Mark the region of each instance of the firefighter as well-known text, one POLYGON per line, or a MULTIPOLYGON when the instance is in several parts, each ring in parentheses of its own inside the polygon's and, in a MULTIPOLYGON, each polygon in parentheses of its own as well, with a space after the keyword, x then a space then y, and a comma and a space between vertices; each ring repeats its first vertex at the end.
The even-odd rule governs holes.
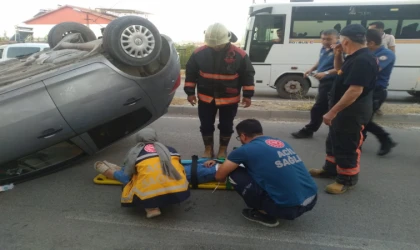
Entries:
MULTIPOLYGON (((377 79, 375 88, 373 94, 373 110, 374 114, 379 109, 387 97, 387 89, 389 82, 390 77, 395 63, 396 57, 393 51, 385 47, 382 43, 382 36, 380 32, 374 29, 369 29, 366 36, 367 38, 367 45, 369 49, 373 52, 378 59, 379 65, 379 74, 377 79)), ((364 131, 364 141, 366 138, 366 133, 369 132, 373 133, 377 138, 381 145, 380 149, 377 154, 382 157, 388 153, 398 144, 392 140, 389 134, 382 127, 375 123, 376 122, 370 121, 367 125, 364 131)))
POLYGON ((216 112, 219 112, 219 120, 218 129, 220 130, 219 147, 217 158, 226 158, 226 153, 229 142, 233 133, 233 122, 238 110, 238 106, 241 100, 241 88, 242 90, 242 103, 246 109, 251 105, 251 99, 254 94, 254 78, 255 72, 250 60, 245 51, 231 44, 232 34, 225 26, 219 23, 216 23, 209 26, 205 33, 205 45, 196 49, 189 59, 186 65, 186 74, 184 90, 188 97, 188 101, 194 106, 197 102, 195 90, 197 86, 198 102, 198 114, 200 121, 200 130, 205 147, 203 158, 213 158, 215 154, 213 150, 216 112))
POLYGON ((310 172, 313 177, 334 177, 336 181, 326 187, 326 192, 332 194, 342 194, 357 184, 360 167, 361 146, 363 142, 363 130, 370 120, 373 112, 373 90, 375 86, 379 69, 376 57, 370 51, 366 46, 366 30, 361 24, 352 24, 347 26, 341 31, 340 38, 340 44, 334 47, 335 60, 334 64, 337 71, 337 76, 332 88, 330 95, 330 110, 323 117, 324 123, 329 126, 329 132, 326 144, 326 151, 327 155, 325 163, 322 169, 311 169, 310 172), (343 61, 343 52, 347 55, 343 61))

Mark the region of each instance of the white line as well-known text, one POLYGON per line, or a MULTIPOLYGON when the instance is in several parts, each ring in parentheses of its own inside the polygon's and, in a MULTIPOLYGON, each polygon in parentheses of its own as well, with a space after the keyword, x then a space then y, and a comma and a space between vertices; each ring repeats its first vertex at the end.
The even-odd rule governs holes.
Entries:
POLYGON ((273 230, 261 230, 252 225, 248 227, 212 223, 198 222, 179 220, 178 221, 167 219, 163 221, 157 221, 139 220, 138 217, 134 219, 128 215, 113 214, 112 216, 106 213, 100 214, 98 213, 92 214, 90 212, 88 216, 82 215, 71 215, 65 216, 66 219, 99 223, 149 228, 153 229, 174 231, 218 236, 279 242, 285 242, 295 244, 308 245, 312 245, 345 249, 382 250, 395 250, 399 249, 410 250, 420 250, 419 246, 413 244, 390 241, 383 241, 370 239, 322 234, 303 232, 296 232, 273 230))

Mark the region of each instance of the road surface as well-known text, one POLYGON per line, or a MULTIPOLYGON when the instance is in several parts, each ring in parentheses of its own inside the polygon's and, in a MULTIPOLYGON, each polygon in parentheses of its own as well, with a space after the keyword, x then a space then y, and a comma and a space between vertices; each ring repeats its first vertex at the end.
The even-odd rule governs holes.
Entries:
MULTIPOLYGON (((413 97, 404 91, 388 91, 388 97, 386 102, 393 103, 420 103, 420 98, 413 97)), ((278 97, 276 90, 272 88, 265 85, 256 85, 255 94, 254 100, 285 100, 278 97)), ((177 89, 175 97, 186 98, 183 88, 184 84, 184 79, 183 77, 180 87, 177 89)), ((306 98, 310 99, 314 99, 317 94, 317 89, 311 88, 307 94, 306 98)))
MULTIPOLYGON (((163 209, 163 215, 148 221, 143 211, 119 207, 120 186, 97 186, 91 181, 96 174, 93 168, 93 163, 99 159, 119 163, 135 140, 130 137, 96 155, 60 172, 17 185, 11 190, 0 194, 0 250, 47 250, 76 249, 80 250, 179 249, 278 249, 339 250, 343 249, 406 250, 420 249, 420 195, 420 180, 419 152, 420 130, 415 128, 389 129, 399 146, 389 155, 382 158, 375 156, 379 145, 371 135, 363 148, 361 174, 358 186, 348 193, 338 196, 327 195, 323 190, 330 180, 315 180, 319 187, 319 201, 313 210, 294 221, 282 221, 278 228, 268 228, 245 220, 240 213, 246 205, 234 191, 216 190, 193 190, 189 200, 178 206, 163 209)), ((152 125, 158 132, 162 142, 178 149, 185 158, 203 151, 197 119, 184 117, 166 117, 160 119, 152 125)), ((267 135, 277 136, 288 141, 305 162, 308 168, 322 167, 324 157, 324 141, 327 131, 325 125, 311 140, 296 140, 290 138, 290 133, 301 128, 305 124, 266 121, 262 124, 267 135)), ((229 148, 240 145, 233 137, 229 148)))

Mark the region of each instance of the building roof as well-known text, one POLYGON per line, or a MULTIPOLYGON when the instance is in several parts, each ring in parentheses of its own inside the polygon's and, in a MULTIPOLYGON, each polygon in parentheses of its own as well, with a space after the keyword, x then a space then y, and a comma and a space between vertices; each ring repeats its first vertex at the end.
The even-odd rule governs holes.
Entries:
POLYGON ((32 18, 23 22, 24 23, 30 22, 44 16, 58 11, 65 8, 71 8, 94 15, 106 19, 111 20, 111 21, 117 18, 118 16, 107 13, 97 11, 81 7, 79 7, 71 5, 63 5, 56 9, 52 10, 48 10, 42 13, 38 13, 32 18))

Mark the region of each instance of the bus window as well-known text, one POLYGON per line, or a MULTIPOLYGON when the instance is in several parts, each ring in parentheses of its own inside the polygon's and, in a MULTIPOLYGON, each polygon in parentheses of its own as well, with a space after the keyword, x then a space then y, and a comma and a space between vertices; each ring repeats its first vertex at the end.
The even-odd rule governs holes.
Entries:
POLYGON ((250 50, 249 55, 252 62, 264 62, 273 44, 284 44, 285 17, 285 15, 256 15, 255 17, 254 26, 252 30, 252 38, 250 46, 250 50))
POLYGON ((321 21, 314 20, 310 21, 294 21, 293 26, 293 30, 292 37, 295 38, 318 38, 320 37, 323 30, 331 29, 335 29, 340 32, 342 28, 344 28, 347 24, 347 20, 335 20, 321 21))
POLYGON ((366 24, 367 24, 368 27, 371 23, 378 21, 383 22, 384 24, 384 31, 386 34, 390 34, 395 36, 398 25, 399 20, 370 20, 368 19, 366 24))
POLYGON ((401 38, 416 39, 420 39, 420 29, 419 24, 420 26, 420 20, 408 19, 404 20, 403 20, 400 33, 398 37, 401 38))

